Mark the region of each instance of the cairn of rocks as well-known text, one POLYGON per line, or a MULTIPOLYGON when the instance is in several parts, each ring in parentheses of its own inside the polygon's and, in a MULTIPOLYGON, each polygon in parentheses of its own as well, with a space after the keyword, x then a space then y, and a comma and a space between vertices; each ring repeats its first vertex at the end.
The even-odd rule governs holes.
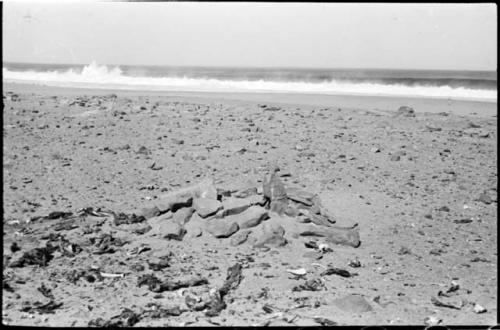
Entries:
POLYGON ((153 205, 140 211, 153 229, 147 234, 180 241, 187 237, 194 238, 207 233, 218 239, 229 239, 230 244, 235 246, 246 242, 255 247, 273 246, 277 247, 286 245, 288 241, 284 236, 288 230, 290 237, 307 236, 323 237, 329 243, 356 247, 360 245, 359 231, 357 227, 343 227, 335 226, 335 219, 322 205, 318 195, 293 187, 285 187, 278 174, 279 168, 274 167, 263 181, 262 187, 247 186, 236 189, 215 186, 213 179, 207 178, 195 184, 161 195, 153 205))

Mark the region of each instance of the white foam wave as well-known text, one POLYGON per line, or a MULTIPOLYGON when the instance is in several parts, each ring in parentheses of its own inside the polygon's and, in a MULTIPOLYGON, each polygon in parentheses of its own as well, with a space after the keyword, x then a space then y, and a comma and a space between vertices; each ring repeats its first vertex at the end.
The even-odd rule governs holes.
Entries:
POLYGON ((475 100, 497 102, 497 90, 472 89, 468 88, 453 88, 449 86, 410 86, 399 84, 361 83, 352 83, 343 81, 305 82, 286 82, 259 80, 254 81, 244 80, 227 80, 180 77, 135 77, 124 75, 119 67, 110 68, 92 63, 79 72, 69 70, 65 72, 49 71, 42 72, 30 71, 13 71, 3 68, 3 78, 5 82, 24 82, 54 86, 89 88, 124 89, 135 90, 174 91, 223 92, 275 92, 344 95, 401 96, 410 97, 442 98, 475 100))

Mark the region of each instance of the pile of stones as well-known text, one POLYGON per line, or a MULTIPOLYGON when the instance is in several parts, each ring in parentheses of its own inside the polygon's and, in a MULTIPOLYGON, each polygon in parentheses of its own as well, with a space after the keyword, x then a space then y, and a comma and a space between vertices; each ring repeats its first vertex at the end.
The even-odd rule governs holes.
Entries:
POLYGON ((284 233, 289 232, 288 237, 310 236, 323 237, 327 242, 355 247, 360 246, 359 231, 357 227, 343 227, 335 226, 333 217, 322 205, 318 196, 295 187, 285 187, 278 174, 279 168, 275 167, 264 180, 262 187, 249 186, 239 189, 216 187, 212 179, 207 178, 194 185, 161 195, 151 206, 141 210, 141 215, 145 217, 152 229, 147 234, 173 240, 182 240, 186 237, 195 238, 207 233, 218 239, 229 239, 230 244, 234 246, 247 242, 255 247, 284 246, 288 241, 284 233))

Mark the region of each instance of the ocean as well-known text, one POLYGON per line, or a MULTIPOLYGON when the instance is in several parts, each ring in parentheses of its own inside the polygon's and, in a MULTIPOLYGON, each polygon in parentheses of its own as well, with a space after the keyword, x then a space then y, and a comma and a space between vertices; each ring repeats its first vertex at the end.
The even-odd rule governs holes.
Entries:
POLYGON ((497 102, 497 71, 459 71, 413 70, 361 69, 317 69, 289 68, 245 68, 209 67, 140 66, 116 65, 109 66, 92 63, 84 65, 9 63, 3 62, 3 82, 16 82, 68 87, 164 91, 228 92, 293 93, 339 95, 402 96, 406 97, 443 98, 457 100, 469 100, 489 102, 497 102))

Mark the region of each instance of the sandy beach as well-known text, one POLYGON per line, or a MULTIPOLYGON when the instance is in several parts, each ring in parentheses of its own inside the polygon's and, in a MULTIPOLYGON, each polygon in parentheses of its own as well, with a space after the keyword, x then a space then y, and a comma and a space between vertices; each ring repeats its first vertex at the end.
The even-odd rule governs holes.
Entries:
POLYGON ((379 97, 241 93, 198 93, 91 90, 4 83, 3 138, 3 322, 10 325, 53 326, 123 325, 144 326, 357 325, 364 324, 462 324, 493 325, 497 323, 497 103, 379 97), (267 180, 275 165, 280 169, 274 174, 286 189, 285 214, 265 205, 267 180), (212 197, 195 196, 180 204, 178 191, 201 183, 209 183, 201 190, 212 197), (251 224, 244 219, 251 209, 259 215, 251 224), (401 105, 414 109, 399 112, 401 105), (164 201, 175 196, 177 204, 164 201))

